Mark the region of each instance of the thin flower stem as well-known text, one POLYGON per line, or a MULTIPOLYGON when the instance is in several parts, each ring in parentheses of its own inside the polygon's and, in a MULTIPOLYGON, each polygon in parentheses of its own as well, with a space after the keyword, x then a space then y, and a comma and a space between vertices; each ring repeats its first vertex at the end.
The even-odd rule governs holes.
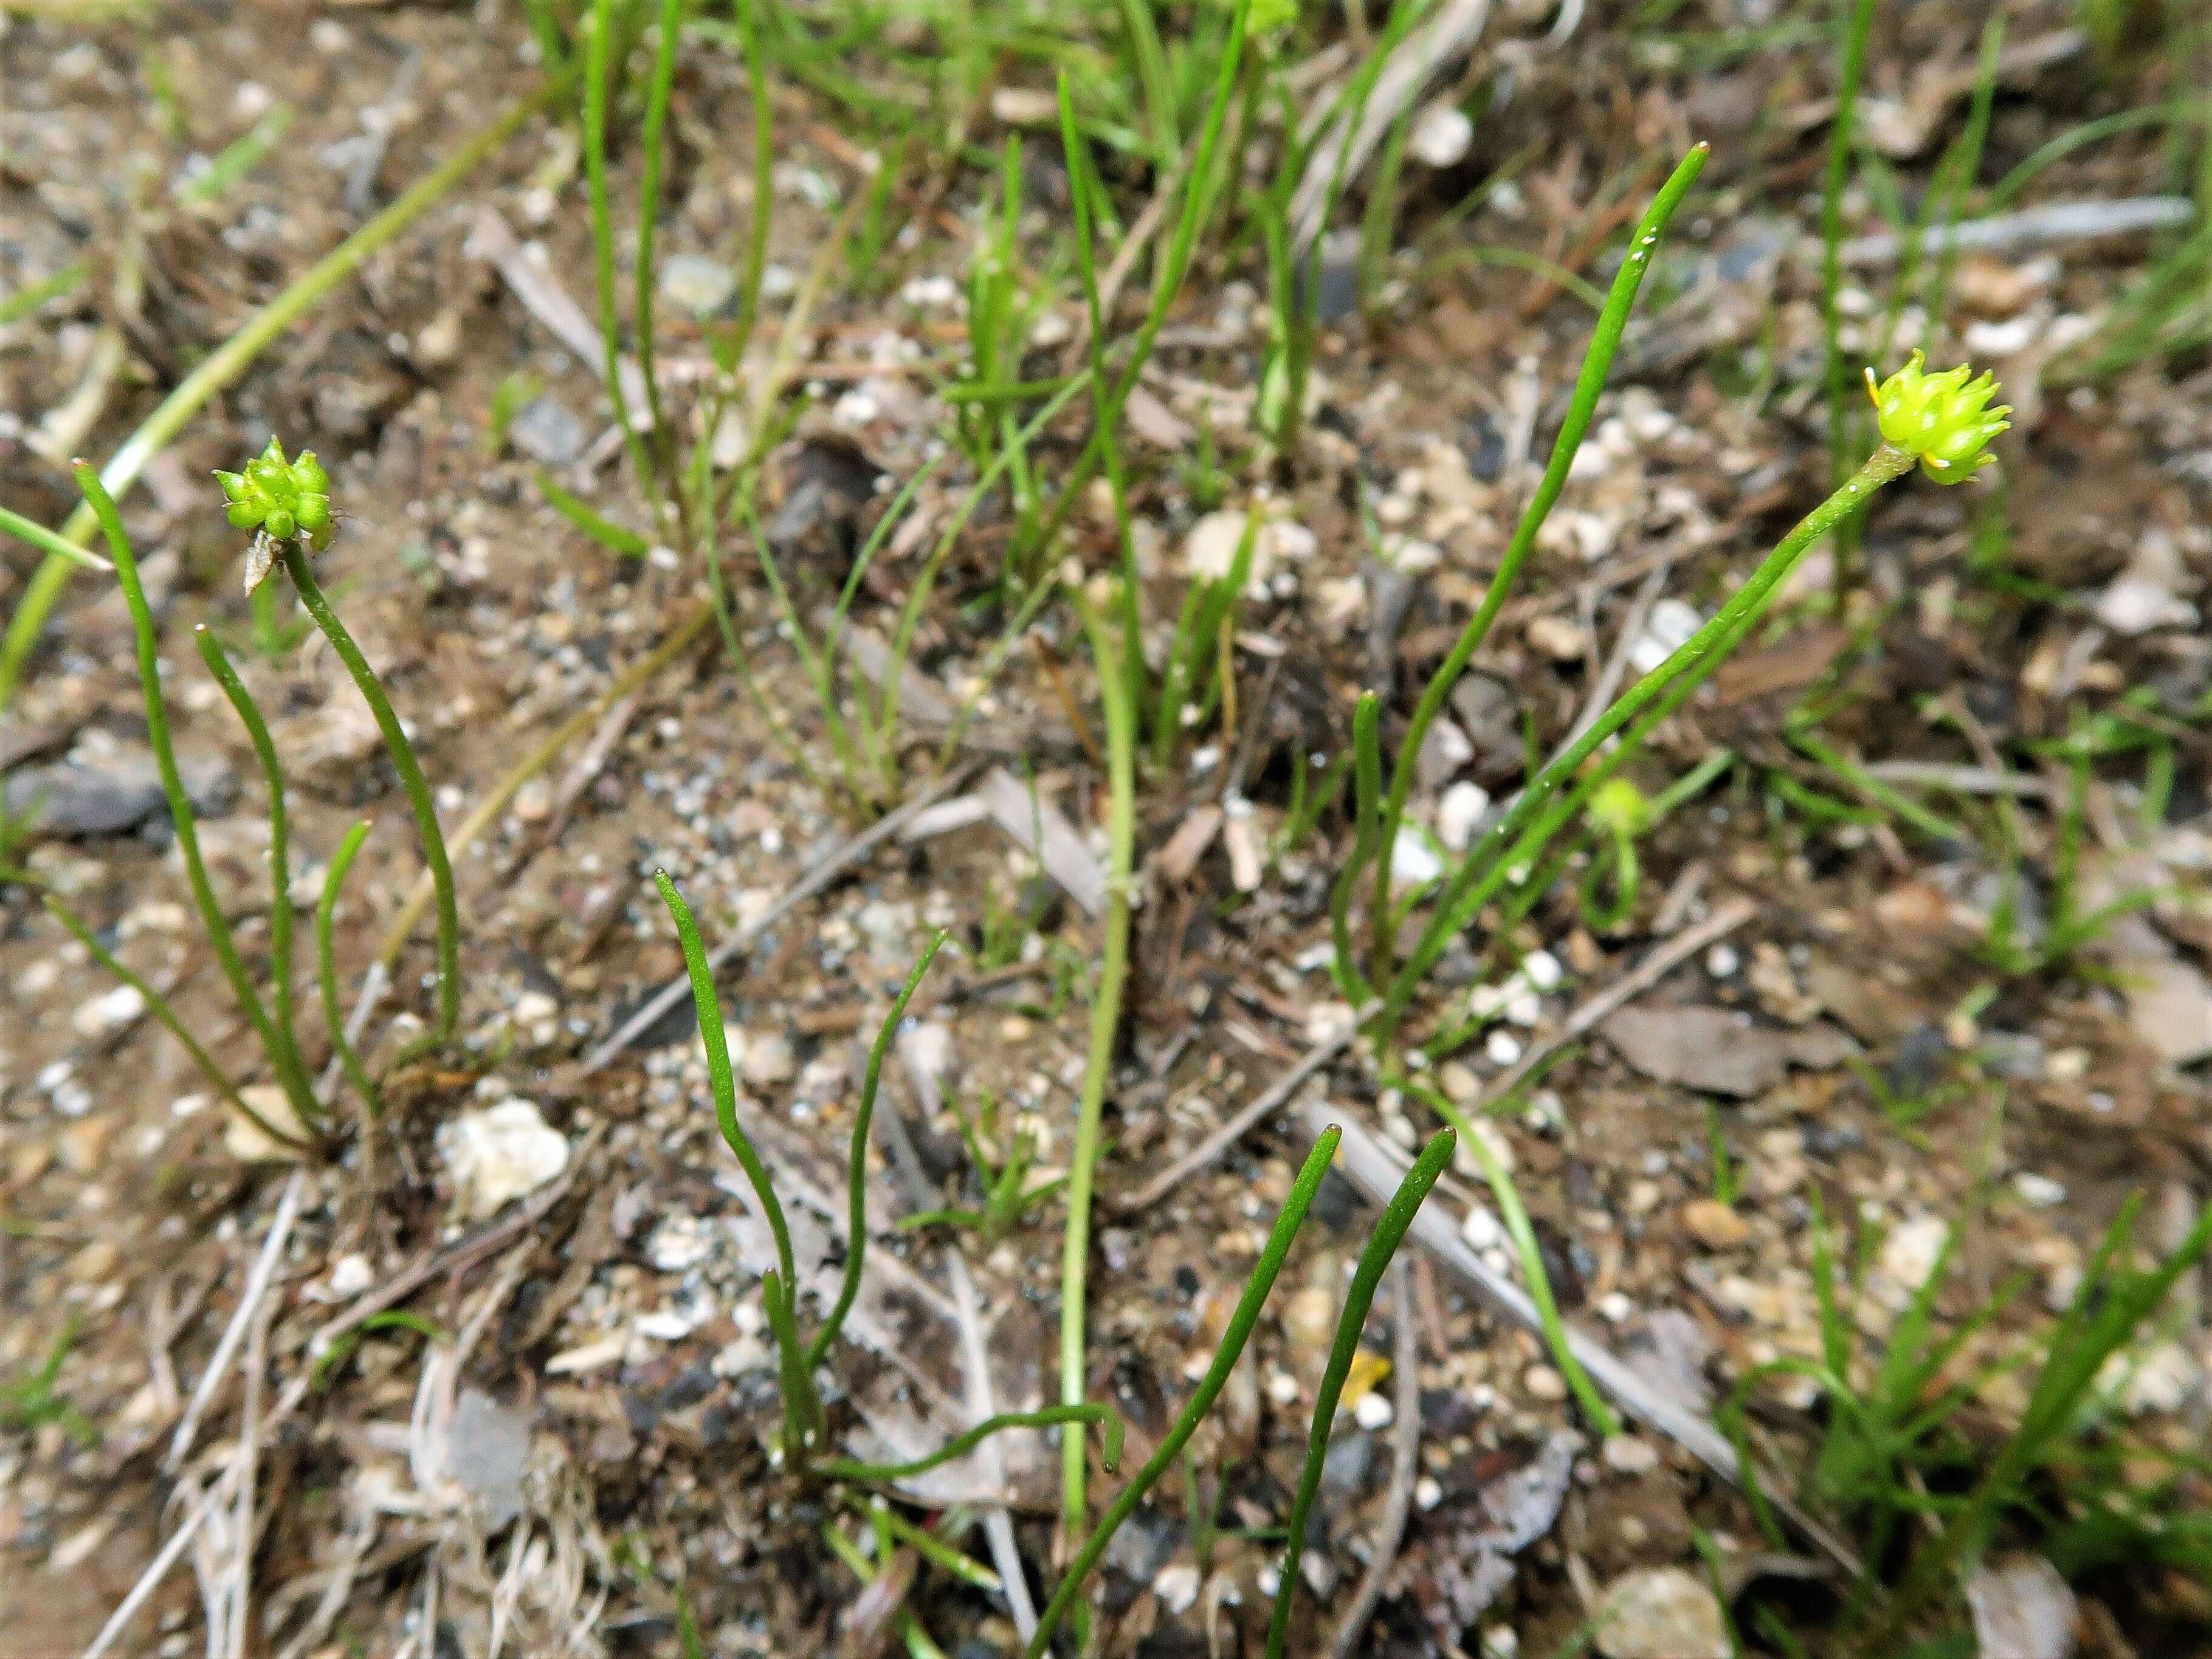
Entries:
POLYGON ((148 724, 148 740, 170 809, 179 855, 210 946, 243 1013, 254 1029, 301 1124, 313 1124, 319 1115, 313 1100, 276 1061, 281 1050, 276 1027, 238 953, 231 930, 210 882, 198 843, 196 815, 176 761, 161 682, 156 631, 132 548, 112 498, 90 465, 79 461, 74 468, 75 476, 107 541, 120 588, 133 622, 137 663, 148 724))
MULTIPOLYGON (((269 798, 269 844, 267 851, 270 882, 270 1005, 277 1044, 271 1055, 272 1063, 285 1081, 287 1092, 312 1100, 313 1093, 298 1047, 292 979, 294 918, 289 890, 289 817, 282 766, 264 718, 213 633, 203 623, 194 630, 199 653, 245 726, 264 775, 269 798)), ((319 1102, 314 1117, 302 1121, 319 1125, 324 1117, 319 1102)))
POLYGON ((1656 668, 1617 699, 1590 727, 1539 772, 1502 820, 1471 850, 1439 895, 1416 948, 1389 984, 1376 1026, 1377 1047, 1386 1051, 1414 991, 1455 932, 1468 894, 1498 864, 1499 855, 1528 828, 1560 789, 1604 743, 1658 699, 1686 674, 1701 674, 1717 663, 1767 606, 1775 590, 1811 547, 1845 517, 1861 510, 1873 493, 1913 466, 1913 457, 1885 443, 1845 481, 1784 537, 1713 618, 1656 668))
POLYGON ((452 870, 445 843, 437 821, 433 799, 413 749, 375 674, 316 581, 306 554, 296 541, 285 544, 281 557, 304 606, 343 663, 374 717, 412 808, 434 891, 438 923, 436 950, 439 976, 435 1038, 441 1044, 452 1041, 459 1020, 459 913, 452 870))
POLYGON ((1333 1124, 1323 1132, 1306 1158, 1229 1321, 1209 1367, 1182 1413, 1146 1463, 1127 1484, 1075 1553, 1026 1647, 1024 1659, 1042 1659, 1055 1628, 1066 1615, 1115 1533, 1163 1474, 1175 1462, 1225 1384, 1247 1342, 1336 1150, 1342 1132, 1333 1124))
POLYGON ((331 1048, 344 1075, 360 1096, 369 1118, 380 1117, 381 1098, 347 1035, 341 1009, 335 962, 334 920, 338 893, 370 829, 372 821, 364 818, 350 827, 331 856, 316 911, 315 932, 319 993, 331 1048))
MULTIPOLYGON (((1086 1297, 1091 1212, 1103 1104, 1119 1024, 1130 929, 1130 885, 1133 856, 1135 716, 1131 687, 1121 674, 1122 661, 1101 618, 1078 597, 1099 676, 1109 759, 1109 874, 1102 960, 1069 1172, 1060 1293, 1060 1384, 1063 1405, 1082 1404, 1086 1384, 1086 1297)), ((1080 1530, 1085 1517, 1086 1462, 1081 1443, 1071 1440, 1063 1446, 1063 1521, 1071 1535, 1080 1530)))
POLYGON ((1395 971, 1395 915, 1390 887, 1395 848, 1425 735, 1492 626, 1565 483, 1661 235, 1709 159, 1709 147, 1701 142, 1689 151, 1659 191, 1632 236, 1597 323, 1548 464, 1474 615, 1425 688, 1400 746, 1374 851, 1376 874, 1370 917, 1376 938, 1371 972, 1376 984, 1388 983, 1395 971))
MULTIPOLYGON (((1389 1202, 1362 1253, 1347 1293, 1317 1393, 1304 1462, 1289 1517, 1287 1541, 1267 1639, 1267 1659, 1283 1659, 1307 1527, 1322 1477, 1335 1413, 1376 1293, 1384 1272, 1425 1197, 1450 1161, 1459 1136, 1448 1128, 1433 1136, 1410 1169, 1389 1202)), ((1397 1317, 1410 1318, 1411 1309, 1401 1307, 1397 1317)))
POLYGON ((877 1464, 842 1458, 823 1460, 816 1468, 826 1477, 854 1482, 882 1485, 911 1478, 969 1454, 987 1438, 1010 1428, 1042 1428, 1071 1424, 1097 1424, 1103 1430, 1103 1459, 1109 1472, 1118 1472, 1124 1431, 1121 1418, 1108 1406, 1094 1403, 1052 1406, 1029 1412, 1006 1412, 989 1417, 932 1453, 904 1463, 877 1464))
POLYGON ((866 1191, 869 1135, 884 1060, 908 1006, 949 934, 941 930, 928 943, 879 1028, 866 1065, 860 1105, 851 1135, 848 1159, 848 1224, 845 1266, 838 1298, 803 1357, 810 1377, 830 1351, 860 1292, 868 1236, 866 1191))

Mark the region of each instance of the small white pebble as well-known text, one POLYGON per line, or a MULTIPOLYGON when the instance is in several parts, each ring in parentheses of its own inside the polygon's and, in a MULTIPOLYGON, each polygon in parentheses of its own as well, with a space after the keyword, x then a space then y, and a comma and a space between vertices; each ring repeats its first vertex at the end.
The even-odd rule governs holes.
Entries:
POLYGON ((1505 1019, 1509 1023, 1525 1028, 1534 1027, 1540 1019, 1542 1011, 1541 997, 1534 990, 1524 990, 1517 993, 1508 1001, 1504 1010, 1505 1019))
POLYGON ((1617 1473, 1632 1475, 1647 1473, 1657 1466, 1659 1454, 1650 1441, 1632 1434, 1619 1434, 1606 1439, 1602 1454, 1606 1466, 1617 1473))
POLYGON ((1501 1225, 1492 1213, 1486 1208, 1477 1207, 1468 1211, 1462 1226, 1462 1234, 1467 1242, 1479 1251, 1502 1247, 1506 1241, 1501 1225))
POLYGON ((1510 1066, 1517 1063, 1522 1056, 1522 1044, 1510 1033, 1502 1029, 1491 1031, 1486 1041, 1486 1054, 1493 1063, 1502 1066, 1510 1066))
POLYGON ((1443 1489, 1439 1482, 1431 1476, 1424 1475, 1417 1480, 1414 1489, 1414 1499, 1418 1507, 1425 1511, 1434 1510, 1442 1501, 1443 1489))
POLYGON ((1360 1397, 1353 1410, 1354 1420, 1360 1427, 1371 1431, 1378 1430, 1390 1424, 1393 1419, 1394 1410, 1389 1400, 1379 1393, 1371 1390, 1360 1397))
POLYGON ((1522 973, 1530 985, 1539 992, 1548 992, 1557 988, 1562 982, 1564 972, 1557 958, 1548 950, 1540 948, 1528 954, 1522 962, 1522 973))
POLYGON ((1598 1301, 1597 1307, 1600 1315, 1609 1323, 1616 1325, 1625 1323, 1634 1312, 1634 1304, 1623 1292, 1614 1291, 1607 1293, 1598 1301))
POLYGON ((2014 1187, 2023 1201, 2036 1208, 2051 1208, 2065 1202, 2069 1191, 2062 1183, 2034 1172, 2021 1172, 2014 1178, 2014 1187))

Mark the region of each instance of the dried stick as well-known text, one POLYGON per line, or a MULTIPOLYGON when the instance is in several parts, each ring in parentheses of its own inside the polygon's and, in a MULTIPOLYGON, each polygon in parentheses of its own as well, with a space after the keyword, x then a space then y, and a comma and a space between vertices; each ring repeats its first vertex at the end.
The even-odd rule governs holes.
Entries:
POLYGON ((1311 1048, 1287 1073, 1236 1113, 1198 1146, 1138 1190, 1118 1200, 1114 1208, 1124 1214, 1149 1208, 1194 1172, 1207 1166, 1257 1123, 1288 1101, 1303 1084, 1346 1050, 1357 1033, 1364 1009, 1355 1012, 1340 1030, 1311 1048))
POLYGON ((305 1184, 305 1172, 295 1170, 285 1186, 262 1249, 251 1270, 239 1305, 199 1380, 175 1432, 163 1464, 164 1471, 174 1471, 190 1449, 203 1418, 240 1343, 244 1341, 257 1308, 267 1292, 300 1207, 305 1184))
MULTIPOLYGON (((708 968, 718 971, 799 904, 828 887, 839 875, 900 831, 931 803, 967 783, 976 769, 972 764, 940 777, 908 802, 823 856, 765 911, 743 924, 708 954, 708 968)), ((678 978, 662 988, 584 1060, 580 1075, 586 1077, 600 1070, 691 992, 688 978, 678 978)))

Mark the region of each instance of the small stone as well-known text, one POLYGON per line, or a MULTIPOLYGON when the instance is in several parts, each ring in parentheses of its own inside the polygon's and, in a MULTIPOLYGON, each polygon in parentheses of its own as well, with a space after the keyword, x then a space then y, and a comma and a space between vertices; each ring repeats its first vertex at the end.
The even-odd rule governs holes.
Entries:
POLYGON ((1734 948, 1723 942, 1712 946, 1706 954, 1705 966, 1708 972, 1713 978, 1724 980, 1735 975, 1741 965, 1740 956, 1734 948))
POLYGON ((1491 1031, 1486 1039, 1485 1054, 1492 1063, 1500 1066, 1509 1066, 1517 1063, 1523 1055, 1522 1044, 1510 1032, 1501 1028, 1491 1031))
POLYGON ((1560 1372, 1550 1365, 1539 1364, 1529 1367, 1522 1377, 1523 1389, 1532 1397, 1539 1401, 1555 1402, 1564 1400, 1567 1394, 1567 1385, 1560 1372))
POLYGON ((665 257, 659 263, 657 283, 663 298, 701 319, 707 318, 723 310, 736 294, 738 283, 737 272, 724 262, 702 255, 678 253, 665 257))
POLYGON ((64 1124, 54 1142, 64 1167, 76 1174, 91 1175, 100 1170, 113 1125, 108 1117, 89 1117, 64 1124))
POLYGON ((1633 1571, 1615 1581, 1605 1593, 1594 1620, 1595 1649, 1609 1659, 1729 1659, 1732 1651, 1721 1608, 1711 1589, 1701 1578, 1683 1568, 1671 1566, 1633 1571))
POLYGON ((1394 1410, 1389 1400, 1380 1393, 1371 1390, 1360 1397, 1353 1410, 1354 1420, 1360 1427, 1370 1431, 1376 1431, 1389 1426, 1393 1420, 1394 1410))
POLYGON ((1540 948, 1527 954, 1521 963, 1521 972, 1529 985, 1539 992, 1549 992, 1558 988, 1563 980, 1564 972, 1557 958, 1549 951, 1540 948))
POLYGON ((1604 1442, 1601 1456, 1607 1467, 1615 1473, 1633 1476, 1648 1473, 1656 1468, 1659 1460, 1658 1452, 1650 1441, 1636 1435, 1625 1433, 1613 1436, 1604 1442))
POLYGON ((1424 1511, 1432 1511, 1441 1504, 1443 1497, 1443 1489, 1440 1483, 1431 1476, 1424 1475, 1418 1478, 1414 1488, 1414 1500, 1417 1506, 1424 1511))
POLYGON ((1750 1232, 1748 1224, 1732 1207, 1712 1199, 1699 1199, 1685 1205, 1680 1214, 1685 1231, 1708 1250, 1718 1250, 1736 1248, 1747 1241, 1750 1232))
POLYGON ((1449 851, 1463 853, 1471 843, 1474 832, 1491 806, 1490 796, 1479 784, 1465 780, 1451 784, 1443 793, 1437 808, 1437 835, 1449 851))
POLYGON ((1876 1262, 1873 1290, 1892 1306, 1902 1308, 1924 1284, 1934 1269, 1950 1231, 1941 1216, 1925 1215, 1905 1221, 1891 1231, 1882 1244, 1876 1262))
POLYGON ((756 1036, 748 1034, 738 1068, 747 1081, 760 1086, 775 1086, 788 1081, 797 1072, 796 1054, 788 1038, 780 1032, 770 1032, 756 1036))
POLYGON ((88 999, 72 1011, 70 1024, 76 1035, 89 1040, 109 1036, 130 1026, 143 1014, 146 1005, 144 996, 135 987, 123 984, 88 999))
POLYGON ((543 778, 534 778, 525 782, 515 792, 510 808, 515 819, 526 823, 542 823, 550 817, 552 805, 552 788, 543 778))
POLYGON ((568 1147, 565 1137, 548 1124, 536 1103, 518 1096, 453 1118, 440 1129, 439 1140, 453 1177, 457 1202, 465 1220, 475 1221, 489 1219, 509 1202, 530 1195, 561 1174, 568 1166, 568 1147))
POLYGON ((1462 1235, 1468 1244, 1480 1253, 1504 1247, 1507 1241, 1499 1220, 1487 1208, 1478 1206, 1469 1209, 1462 1226, 1462 1235))
POLYGON ((2052 1208, 2063 1203, 2067 1197, 2067 1188, 2060 1182, 2033 1172, 2021 1172, 2014 1178, 2014 1188, 2024 1202, 2037 1208, 2052 1208))
POLYGON ((1056 94, 1049 89, 1018 87, 1000 87, 993 92, 990 102, 991 113, 997 121, 1008 126, 1042 127, 1057 119, 1058 107, 1056 94))
POLYGON ((1439 98, 1421 109, 1407 139, 1406 154, 1421 165, 1436 170, 1456 166, 1469 153, 1474 136, 1474 123, 1466 112, 1448 99, 1439 98))
POLYGON ((1153 1590, 1170 1614, 1181 1614, 1195 1604, 1200 1589, 1200 1575, 1194 1564, 1176 1562, 1161 1570, 1154 1579, 1153 1590))
POLYGON ((1681 600, 1668 597, 1655 603, 1645 627, 1631 647, 1630 665, 1638 675, 1650 673, 1695 634, 1705 621, 1697 611, 1681 600))
POLYGON ((564 466, 575 461, 590 441, 590 434, 580 420, 564 405, 547 394, 532 400, 516 413, 508 427, 508 440, 525 456, 546 466, 564 466))
POLYGON ((2197 1362, 2180 1342, 2167 1341, 2142 1352, 2123 1351, 2109 1359, 2100 1376, 2100 1386, 2118 1384, 2121 1403, 2131 1416, 2168 1415, 2181 1412, 2201 1390, 2203 1380, 2197 1362))
POLYGON ((1579 661, 1589 653, 1592 644, 1588 632, 1568 617, 1546 614, 1532 620, 1526 629, 1526 638, 1532 647, 1553 661, 1564 663, 1579 661))
POLYGON ((1310 1284, 1301 1288, 1286 1302, 1282 1317, 1284 1330, 1299 1353, 1318 1352, 1326 1348, 1332 1340, 1337 1315, 1336 1299, 1324 1285, 1310 1284))
POLYGON ((223 1143, 232 1155, 246 1162, 298 1160, 313 1137, 299 1120, 283 1088, 271 1083, 243 1087, 239 1093, 243 1103, 274 1129, 301 1144, 277 1139, 234 1106, 228 1106, 223 1143))
POLYGON ((1401 825, 1395 844, 1393 857, 1394 878, 1408 889, 1416 888, 1436 880, 1443 873, 1443 863, 1425 836, 1412 825, 1401 825))
POLYGON ((374 1282, 374 1271, 367 1256, 356 1251, 345 1253, 333 1263, 328 1280, 328 1293, 335 1299, 349 1299, 359 1294, 374 1282))
POLYGON ((520 1516, 523 1507, 523 1479, 532 1438, 532 1420, 524 1413, 504 1407, 473 1388, 463 1390, 445 1438, 445 1471, 479 1506, 486 1533, 495 1532, 520 1516))

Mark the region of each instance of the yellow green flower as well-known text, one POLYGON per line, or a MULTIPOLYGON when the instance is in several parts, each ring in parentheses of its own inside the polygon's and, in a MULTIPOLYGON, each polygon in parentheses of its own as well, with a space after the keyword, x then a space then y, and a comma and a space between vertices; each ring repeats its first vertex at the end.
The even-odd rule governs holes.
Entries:
POLYGON ((1632 839, 1642 833, 1650 822, 1650 803, 1639 788, 1626 778, 1616 777, 1601 784, 1592 795, 1586 811, 1593 825, 1613 836, 1632 839))
POLYGON ((278 543, 300 537, 318 548, 327 542, 331 522, 327 474, 312 451, 303 451, 296 461, 288 461, 279 440, 273 435, 263 454, 249 461, 242 472, 216 471, 227 500, 228 521, 236 528, 256 530, 278 543))
POLYGON ((1916 350, 1906 365, 1877 384, 1871 367, 1865 375, 1882 438, 1891 445, 1917 459, 1929 477, 1940 483, 1955 483, 1972 475, 1992 458, 1987 451, 1989 442, 2008 427, 2009 406, 1989 406, 2000 388, 1988 372, 1972 378, 1971 366, 1963 365, 1934 373, 1925 372, 1923 354, 1916 350))

